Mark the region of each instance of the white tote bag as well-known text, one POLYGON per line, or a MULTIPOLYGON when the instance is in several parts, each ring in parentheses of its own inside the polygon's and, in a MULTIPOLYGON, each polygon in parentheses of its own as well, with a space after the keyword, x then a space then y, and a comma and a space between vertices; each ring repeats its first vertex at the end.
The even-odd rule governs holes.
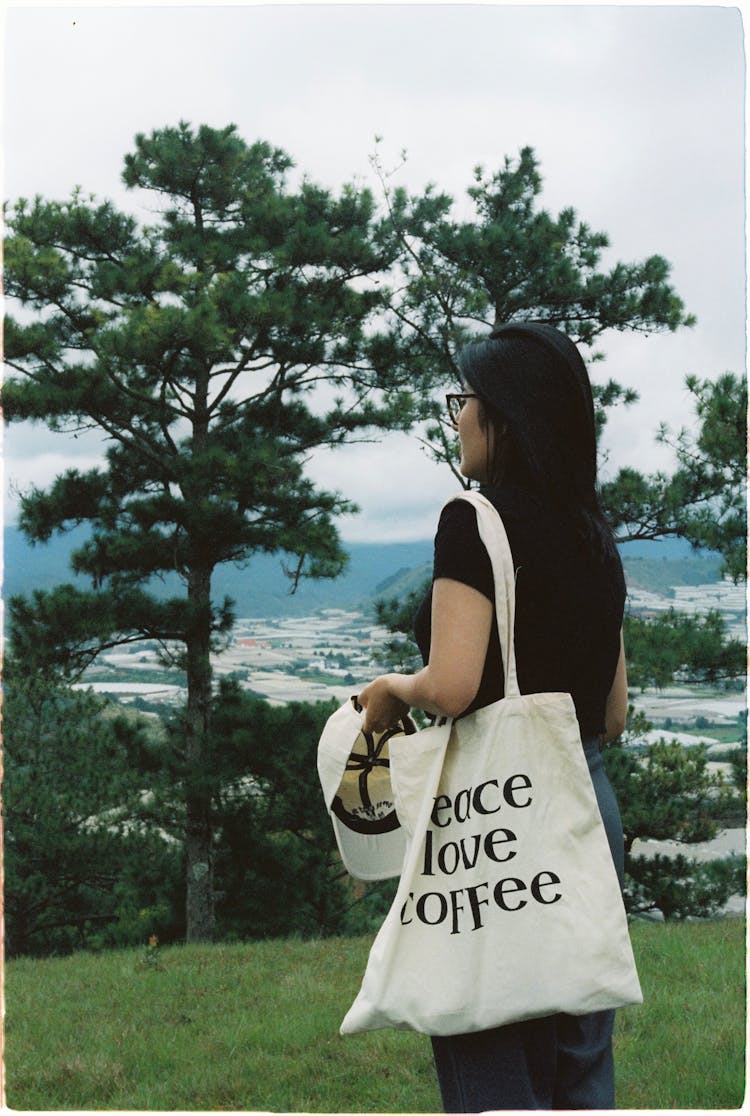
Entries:
POLYGON ((480 535, 492 560, 505 679, 505 698, 454 722, 449 735, 424 733, 393 738, 390 743, 391 777, 398 815, 408 839, 397 896, 372 946, 360 992, 340 1027, 343 1034, 389 1027, 406 1028, 433 1035, 461 1034, 561 1012, 581 1014, 642 1001, 619 885, 582 746, 572 698, 567 693, 520 694, 516 676, 513 628, 515 590, 512 558, 504 528, 495 508, 477 492, 462 495, 476 507, 480 535))

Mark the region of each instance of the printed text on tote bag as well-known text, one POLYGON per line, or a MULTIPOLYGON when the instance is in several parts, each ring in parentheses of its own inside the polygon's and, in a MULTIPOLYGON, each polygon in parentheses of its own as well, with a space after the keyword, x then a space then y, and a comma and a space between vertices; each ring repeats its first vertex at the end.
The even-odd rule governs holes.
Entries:
MULTIPOLYGON (((500 826, 485 832, 470 832, 472 823, 490 815, 512 811, 529 809, 533 801, 531 780, 527 774, 519 773, 510 776, 501 784, 498 779, 487 780, 475 786, 462 789, 452 798, 447 793, 435 796, 431 817, 432 827, 426 833, 421 876, 432 880, 451 876, 459 869, 477 872, 491 870, 492 864, 504 865, 516 856, 518 839, 515 831, 507 826, 500 826), (448 828, 455 839, 441 839, 440 831, 448 828)), ((562 882, 555 872, 545 869, 537 872, 527 881, 511 875, 454 889, 425 891, 417 895, 411 891, 401 911, 401 924, 405 927, 416 920, 427 926, 451 925, 450 934, 457 934, 465 930, 477 931, 484 926, 487 912, 493 904, 503 912, 519 912, 530 900, 546 906, 557 902, 563 895, 556 887, 562 882)))

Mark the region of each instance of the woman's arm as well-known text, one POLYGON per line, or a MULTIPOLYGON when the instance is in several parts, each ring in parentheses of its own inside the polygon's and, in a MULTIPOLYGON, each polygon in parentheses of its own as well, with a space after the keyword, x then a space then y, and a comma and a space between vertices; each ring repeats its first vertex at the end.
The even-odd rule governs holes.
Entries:
POLYGON ((604 741, 606 742, 614 739, 624 731, 626 724, 628 704, 627 677, 623 635, 621 629, 620 638, 620 650, 613 682, 606 701, 605 714, 605 728, 604 741))
POLYGON ((378 677, 359 693, 359 700, 366 711, 364 731, 381 731, 393 725, 412 705, 433 714, 456 717, 468 707, 479 689, 489 642, 494 607, 492 602, 478 590, 461 582, 447 578, 438 578, 433 585, 430 654, 428 665, 415 675, 389 674, 378 677))

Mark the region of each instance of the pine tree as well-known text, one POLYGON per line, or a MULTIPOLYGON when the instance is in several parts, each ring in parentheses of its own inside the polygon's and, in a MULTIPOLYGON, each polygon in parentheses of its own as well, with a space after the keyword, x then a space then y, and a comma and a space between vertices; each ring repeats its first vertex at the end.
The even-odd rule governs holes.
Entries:
MULTIPOLYGON (((455 391, 462 381, 454 356, 465 342, 485 335, 494 322, 533 320, 552 323, 585 347, 591 347, 605 330, 653 332, 692 326, 695 321, 670 283, 670 263, 659 254, 631 264, 620 261, 607 271, 602 268, 602 254, 609 246, 608 234, 594 230, 569 206, 554 215, 539 205, 543 181, 537 157, 532 147, 523 147, 515 159, 506 156, 500 169, 491 174, 478 165, 467 192, 470 214, 466 220, 454 217, 455 199, 431 185, 416 197, 390 183, 395 171, 386 171, 379 152, 371 160, 380 181, 392 236, 401 248, 402 283, 396 309, 400 339, 414 365, 443 390, 455 391)), ((421 414, 430 420, 424 442, 434 460, 448 464, 461 484, 466 484, 455 466, 455 434, 445 418, 442 395, 435 402, 426 399, 421 414)), ((593 383, 598 428, 604 427, 610 407, 635 402, 637 392, 610 379, 605 383, 593 383)), ((591 360, 600 360, 603 354, 591 351, 591 360)))
POLYGON ((9 670, 6 662, 4 681, 4 767, 3 790, 5 899, 5 949, 11 955, 67 952, 93 943, 111 945, 133 944, 153 933, 166 938, 180 934, 185 922, 180 906, 182 857, 179 844, 165 838, 153 813, 160 784, 161 748, 143 722, 127 716, 100 697, 9 670))
POLYGON ((715 915, 732 895, 744 892, 746 870, 745 857, 734 856, 703 862, 682 854, 668 856, 633 851, 637 839, 678 841, 687 844, 712 840, 730 816, 738 825, 746 810, 742 795, 721 776, 710 771, 705 745, 684 746, 677 741, 661 739, 642 748, 640 741, 651 726, 630 707, 630 723, 625 736, 606 749, 604 755, 606 768, 619 802, 625 841, 625 903, 632 914, 658 909, 665 919, 693 916, 704 917, 715 915))
POLYGON ((354 507, 336 493, 318 490, 305 475, 305 457, 317 446, 337 446, 368 427, 404 428, 409 422, 409 395, 400 388, 393 343, 377 324, 388 299, 383 277, 392 261, 392 244, 376 223, 372 196, 347 185, 338 197, 304 179, 296 190, 287 184, 292 159, 264 142, 247 145, 232 126, 220 130, 183 124, 136 137, 134 151, 126 156, 123 177, 127 187, 149 192, 154 221, 148 226, 77 189, 70 201, 20 200, 6 211, 5 281, 7 297, 25 310, 6 319, 5 360, 13 371, 3 388, 6 420, 37 420, 62 433, 96 428, 107 437, 106 465, 85 472, 69 469, 45 491, 33 488, 21 500, 20 526, 35 543, 79 523, 91 524, 91 538, 74 553, 73 569, 92 578, 91 592, 66 586, 11 605, 17 650, 42 669, 55 657, 71 677, 107 645, 152 637, 171 655, 179 647, 187 674, 186 759, 187 932, 189 940, 210 939, 214 924, 212 831, 211 654, 232 626, 232 603, 212 600, 212 577, 219 563, 243 561, 257 551, 284 552, 290 578, 334 576, 345 562, 333 517, 354 507), (147 589, 152 576, 179 574, 185 593, 159 602, 147 589))
POLYGON ((687 539, 694 547, 713 550, 722 554, 722 572, 737 583, 747 577, 747 382, 728 371, 715 380, 702 380, 694 376, 686 377, 686 385, 695 400, 696 431, 681 430, 674 436, 667 424, 662 424, 657 433, 658 440, 672 447, 676 457, 676 469, 671 473, 645 475, 630 467, 621 469, 613 479, 602 486, 602 497, 612 523, 621 538, 654 539, 668 534, 687 539))
POLYGON ((243 938, 293 935, 316 936, 341 931, 351 898, 343 884, 343 872, 328 814, 316 781, 316 746, 326 720, 337 706, 337 702, 304 703, 292 702, 279 707, 240 690, 236 683, 221 680, 214 702, 214 728, 222 740, 221 759, 223 773, 216 798, 216 835, 217 924, 222 935, 232 934, 243 938))

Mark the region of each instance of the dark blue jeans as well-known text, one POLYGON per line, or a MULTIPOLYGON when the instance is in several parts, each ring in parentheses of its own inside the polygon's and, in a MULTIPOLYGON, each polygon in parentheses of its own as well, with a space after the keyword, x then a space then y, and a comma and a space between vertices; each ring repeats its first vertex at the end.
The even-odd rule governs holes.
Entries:
MULTIPOLYGON (((604 1011, 581 1016, 558 1015, 523 1022, 476 1033, 432 1039, 433 1052, 445 1111, 453 1113, 516 1109, 613 1109, 615 1105, 612 1042, 614 1011, 604 1011)), ((584 741, 584 750, 621 886, 624 872, 623 834, 617 803, 603 765, 597 740, 584 741)))

